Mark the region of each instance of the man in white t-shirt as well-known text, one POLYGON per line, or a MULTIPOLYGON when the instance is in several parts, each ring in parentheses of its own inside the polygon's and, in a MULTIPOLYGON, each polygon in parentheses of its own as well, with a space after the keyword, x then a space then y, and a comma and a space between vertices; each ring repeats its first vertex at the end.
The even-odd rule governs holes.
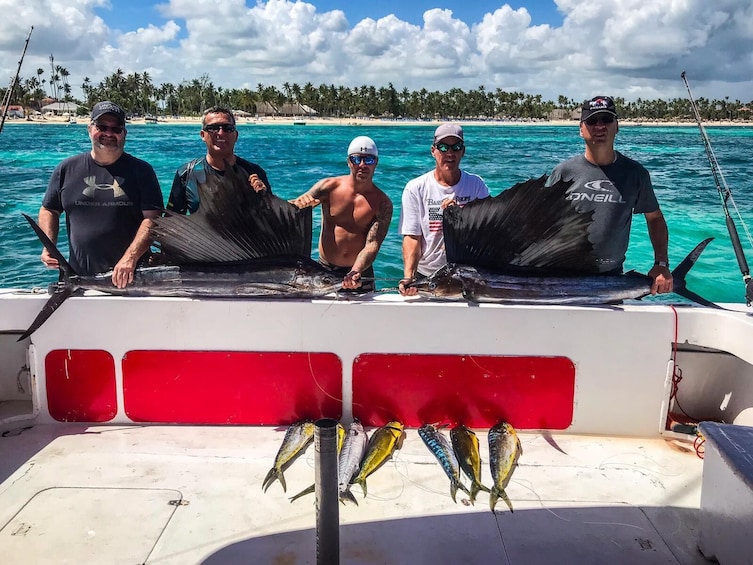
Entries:
POLYGON ((403 296, 416 294, 416 288, 405 289, 405 285, 419 277, 428 276, 446 264, 446 258, 442 224, 443 210, 450 205, 463 205, 473 200, 489 196, 489 190, 482 177, 460 170, 460 164, 465 152, 464 137, 462 127, 456 124, 447 123, 439 126, 435 131, 431 152, 436 164, 435 169, 407 182, 402 195, 402 206, 398 229, 403 238, 402 248, 404 267, 404 277, 399 284, 399 291, 403 296))

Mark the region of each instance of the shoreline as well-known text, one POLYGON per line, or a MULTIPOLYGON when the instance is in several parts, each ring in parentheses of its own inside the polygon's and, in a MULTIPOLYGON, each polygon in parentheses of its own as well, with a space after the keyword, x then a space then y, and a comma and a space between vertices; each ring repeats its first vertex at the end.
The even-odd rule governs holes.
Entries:
MULTIPOLYGON (((332 118, 310 117, 236 117, 236 124, 241 125, 282 126, 304 125, 353 126, 414 126, 418 125, 437 126, 446 122, 442 120, 400 120, 376 118, 332 118)), ((568 126, 577 127, 579 122, 575 120, 458 120, 454 122, 469 126, 568 126)), ((23 119, 15 118, 6 120, 5 125, 39 124, 50 125, 87 125, 89 120, 81 117, 74 123, 70 123, 67 117, 48 116, 43 118, 23 119)), ((697 127, 697 122, 691 121, 619 120, 620 126, 635 127, 643 126, 652 127, 697 127)), ((148 122, 143 118, 129 119, 126 125, 143 125, 158 126, 162 124, 170 125, 191 124, 200 124, 201 117, 190 117, 166 118, 160 117, 156 123, 152 121, 148 122)), ((724 120, 712 122, 704 122, 704 127, 753 127, 753 121, 739 121, 724 120)))

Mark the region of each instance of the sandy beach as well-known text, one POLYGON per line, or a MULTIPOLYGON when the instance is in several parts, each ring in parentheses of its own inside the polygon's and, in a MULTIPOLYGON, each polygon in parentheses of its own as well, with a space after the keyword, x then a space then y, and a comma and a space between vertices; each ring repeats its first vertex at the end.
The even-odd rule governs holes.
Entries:
MULTIPOLYGON (((316 125, 339 126, 396 126, 439 125, 443 120, 431 120, 347 118, 295 117, 236 117, 239 125, 245 124, 267 126, 316 125)), ((481 126, 578 126, 577 120, 524 120, 456 120, 464 125, 481 126)), ((152 121, 148 122, 143 118, 135 118, 128 121, 127 125, 192 124, 200 124, 201 117, 160 117, 156 123, 152 121)), ((34 124, 70 125, 68 117, 50 116, 41 117, 36 116, 31 119, 6 119, 6 125, 34 124)), ((637 120, 620 120, 620 126, 644 126, 659 127, 682 126, 689 127, 698 125, 693 121, 659 121, 637 120)), ((736 126, 749 127, 753 126, 753 121, 716 121, 703 123, 705 127, 721 126, 726 127, 736 126)), ((74 125, 84 125, 88 123, 88 119, 79 116, 74 125)))

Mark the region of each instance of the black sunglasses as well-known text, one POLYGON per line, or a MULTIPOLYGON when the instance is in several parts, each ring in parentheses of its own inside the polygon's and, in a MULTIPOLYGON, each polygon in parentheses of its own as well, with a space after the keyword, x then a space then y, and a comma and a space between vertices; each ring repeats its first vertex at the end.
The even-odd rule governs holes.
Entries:
POLYGON ((218 133, 221 128, 223 132, 227 133, 231 133, 236 131, 235 125, 227 123, 217 123, 215 124, 211 124, 204 126, 204 130, 211 133, 218 133))
POLYGON ((115 134, 120 134, 124 131, 124 127, 120 126, 110 126, 94 122, 93 126, 94 125, 99 131, 104 133, 111 132, 115 134))
POLYGON ((464 147, 464 142, 459 142, 451 145, 446 143, 438 143, 434 145, 440 152, 445 153, 449 150, 451 150, 454 152, 460 152, 464 147))
POLYGON ((614 116, 609 114, 605 115, 602 115, 590 117, 584 121, 589 126, 593 126, 600 122, 604 124, 610 124, 614 122, 614 116))

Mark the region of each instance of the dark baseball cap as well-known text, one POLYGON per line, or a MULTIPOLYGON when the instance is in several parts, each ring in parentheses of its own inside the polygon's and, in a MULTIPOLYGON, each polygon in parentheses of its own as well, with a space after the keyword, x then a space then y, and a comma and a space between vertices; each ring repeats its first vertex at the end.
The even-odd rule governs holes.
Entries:
POLYGON ((597 96, 584 102, 582 108, 580 122, 584 121, 594 115, 604 113, 609 114, 616 118, 617 116, 614 100, 610 97, 606 96, 597 96))
POLYGON ((125 113, 121 107, 114 103, 109 101, 103 101, 94 105, 91 114, 91 120, 95 121, 105 114, 111 114, 118 120, 121 126, 125 126, 126 117, 125 113))

